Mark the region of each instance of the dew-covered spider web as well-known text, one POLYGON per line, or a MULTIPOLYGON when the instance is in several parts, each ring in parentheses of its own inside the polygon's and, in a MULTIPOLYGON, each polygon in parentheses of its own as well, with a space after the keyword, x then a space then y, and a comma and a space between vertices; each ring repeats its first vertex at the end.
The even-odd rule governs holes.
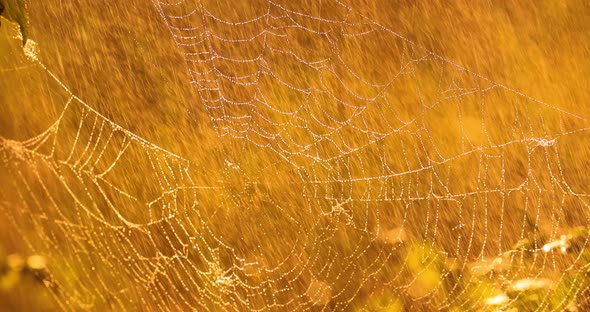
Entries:
MULTIPOLYGON (((222 153, 202 155, 178 155, 141 138, 86 103, 39 60, 31 40, 25 47, 29 66, 38 68, 51 80, 50 88, 63 109, 55 120, 36 136, 26 139, 0 138, 2 186, 0 208, 10 227, 3 236, 21 238, 29 251, 47 257, 47 268, 40 277, 61 309, 265 311, 334 310, 505 310, 535 301, 533 310, 561 310, 584 304, 588 286, 588 180, 584 170, 589 150, 588 122, 584 111, 567 111, 490 80, 424 48, 337 1, 282 1, 236 2, 230 7, 211 1, 188 0, 168 2, 152 1, 183 57, 192 81, 185 87, 198 90, 193 105, 205 107, 222 153)), ((195 154, 199 154, 199 140, 194 140, 195 154)), ((27 126, 27 119, 14 124, 27 126)))

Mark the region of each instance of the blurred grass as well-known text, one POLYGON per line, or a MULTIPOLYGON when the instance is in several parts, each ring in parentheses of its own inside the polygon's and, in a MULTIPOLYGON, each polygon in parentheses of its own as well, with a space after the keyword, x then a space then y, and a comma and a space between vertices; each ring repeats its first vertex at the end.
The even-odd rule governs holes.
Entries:
MULTIPOLYGON (((518 146, 505 148, 502 155, 504 162, 489 160, 486 186, 515 187, 530 175, 544 192, 527 191, 465 198, 460 203, 428 201, 350 203, 336 218, 325 213, 335 204, 325 198, 361 197, 372 186, 358 183, 352 195, 338 182, 320 189, 305 183, 299 173, 270 151, 230 138, 219 139, 188 77, 187 66, 159 15, 149 1, 121 1, 30 2, 30 37, 38 44, 40 59, 74 94, 114 122, 153 143, 190 160, 194 185, 221 186, 221 190, 198 191, 198 209, 161 207, 149 211, 158 219, 174 211, 180 221, 139 231, 118 232, 89 219, 60 187, 60 177, 72 182, 75 194, 93 193, 67 169, 56 170, 39 160, 21 165, 7 162, 0 172, 2 209, 9 217, 0 221, 0 243, 9 254, 43 254, 48 258, 51 275, 44 281, 61 286, 44 288, 39 281, 19 283, 8 292, 0 292, 0 306, 8 310, 81 309, 105 310, 142 305, 147 309, 170 308, 192 295, 201 298, 196 289, 180 290, 184 278, 196 278, 203 287, 225 299, 214 281, 172 270, 149 291, 144 288, 141 274, 153 270, 149 261, 143 262, 132 251, 151 257, 178 253, 182 226, 194 237, 211 230, 236 249, 222 250, 214 257, 209 249, 189 259, 199 267, 216 257, 221 267, 234 264, 236 254, 265 268, 308 266, 292 283, 273 287, 287 287, 300 294, 313 287, 312 301, 329 309, 341 308, 325 298, 341 288, 345 296, 357 295, 347 308, 371 310, 429 310, 441 306, 450 309, 471 305, 485 309, 489 297, 509 292, 510 284, 521 279, 548 276, 557 281, 550 296, 545 288, 509 294, 514 306, 525 310, 534 308, 563 309, 577 299, 582 310, 587 282, 585 244, 570 255, 531 253, 577 226, 588 227, 586 198, 560 191, 555 176, 566 178, 577 194, 588 194, 589 177, 584 173, 590 152, 587 133, 559 138, 559 161, 544 161, 549 157, 543 150, 518 146), (357 268, 370 268, 375 261, 386 265, 359 289, 346 288, 347 282, 329 274, 320 278, 326 261, 334 272, 342 272, 356 282, 364 277, 357 268), (500 251, 511 256, 511 268, 485 269, 500 251), (441 212, 438 233, 423 233, 432 227, 426 213, 441 212), (349 257, 361 243, 370 247, 351 267, 349 257), (45 177, 44 183, 60 208, 51 206, 35 174, 45 177), (370 227, 360 231, 344 227, 349 217, 370 227), (380 227, 392 232, 374 242, 368 237, 380 227), (477 234, 473 241, 457 243, 456 232, 465 237, 473 232, 477 234), (530 240, 523 252, 512 245, 525 239, 530 240), (25 181, 30 188, 26 193, 13 192, 25 181), (322 247, 302 238, 323 240, 322 247), (465 223, 464 228, 455 230, 457 219, 465 223), (227 161, 239 165, 239 169, 228 169, 227 161), (504 236, 498 231, 499 220, 503 220, 504 236), (382 251, 393 249, 393 256, 387 258, 382 251), (402 239, 398 227, 406 228, 402 239), (508 175, 500 173, 505 163, 508 175), (288 257, 295 248, 298 257, 288 257), (315 193, 313 199, 300 195, 315 193)), ((555 106, 588 118, 590 8, 586 1, 540 1, 533 3, 473 1, 377 1, 347 2, 355 10, 468 69, 555 106)), ((443 156, 450 157, 463 151, 461 127, 467 127, 467 139, 476 146, 485 146, 487 132, 497 144, 529 136, 542 136, 587 126, 587 120, 573 119, 502 90, 491 91, 484 108, 491 119, 482 127, 478 99, 448 100, 452 109, 438 108, 422 120, 443 156), (526 119, 508 131, 506 125, 519 118, 526 119), (524 108, 514 108, 513 102, 525 102, 524 108)), ((14 30, 4 22, 0 30, 0 137, 23 141, 46 130, 60 115, 70 96, 42 69, 23 56, 14 30)), ((341 57, 368 77, 378 80, 393 74, 404 46, 387 36, 343 43, 341 57)), ((149 159, 142 155, 142 146, 132 145, 131 155, 107 178, 146 202, 159 195, 157 178, 152 178, 149 159)), ((426 98, 436 91, 436 68, 416 68, 414 79, 399 78, 390 98, 402 119, 408 120, 418 115, 414 80, 420 82, 426 98)), ((480 188, 480 177, 472 172, 481 162, 478 154, 458 161, 439 173, 454 193, 467 193, 480 188)), ((401 172, 417 166, 430 154, 401 155, 404 144, 415 147, 420 126, 414 126, 396 143, 387 140, 389 166, 401 172)), ((289 82, 303 86, 316 84, 321 79, 292 61, 275 56, 276 73, 289 82)), ((217 4, 205 3, 229 19, 264 11, 264 3, 217 4)), ((112 192, 108 196, 128 219, 139 222, 149 221, 145 205, 133 203, 112 192)), ((60 143, 66 155, 84 110, 74 107, 65 115, 60 143)), ((272 81, 263 83, 272 91, 267 98, 288 108, 300 98, 272 81)), ((314 166, 309 158, 293 158, 318 180, 334 178, 334 171, 314 166)), ((415 182, 417 196, 432 192, 429 177, 416 175, 415 179, 390 181, 398 187, 415 182)), ((284 2, 310 15, 330 8, 328 3, 309 2, 284 2)), ((302 35, 299 42, 289 48, 320 58, 328 47, 303 48, 313 40, 302 35)), ((369 106, 370 126, 384 130, 385 112, 369 106)), ((363 166, 353 162, 352 174, 380 175, 380 166, 363 166)), ((373 91, 350 77, 345 81, 358 92, 369 97, 373 91)), ((92 208, 114 224, 120 221, 105 205, 92 208)), ((467 85, 476 83, 476 78, 451 72, 447 75, 467 85)), ((324 108, 335 116, 346 117, 349 112, 333 107, 327 98, 324 108)), ((334 78, 326 83, 332 92, 346 95, 334 78)), ((294 128, 291 137, 303 144, 311 139, 294 128)), ((370 149, 363 156, 368 164, 382 162, 370 149)), ((246 54, 251 47, 235 48, 219 47, 229 53, 246 54)), ((344 131, 349 142, 362 144, 363 137, 344 131)), ((261 284, 266 276, 246 275, 242 278, 261 284)), ((337 156, 338 148, 326 146, 319 152, 337 156)), ((252 306, 268 304, 268 298, 253 297, 252 306)), ((227 92, 238 99, 248 92, 229 88, 227 92)), ((202 300, 200 308, 219 308, 215 303, 202 300)), ((277 122, 285 116, 267 112, 277 122)), ((279 299, 288 302, 289 294, 276 294, 279 299)), ((229 71, 249 70, 245 67, 229 67, 229 71)), ((118 146, 107 152, 116 155, 118 146)), ((243 36, 255 30, 243 29, 243 36)), ((202 240, 214 242, 209 235, 202 240)))

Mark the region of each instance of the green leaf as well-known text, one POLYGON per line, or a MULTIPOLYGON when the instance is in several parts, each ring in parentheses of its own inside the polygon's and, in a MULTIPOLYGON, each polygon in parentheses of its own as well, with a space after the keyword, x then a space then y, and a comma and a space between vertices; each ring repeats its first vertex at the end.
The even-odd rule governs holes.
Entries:
POLYGON ((25 0, 0 0, 0 16, 2 16, 8 20, 17 23, 19 26, 23 42, 23 46, 26 42, 28 37, 28 32, 29 18, 26 4, 25 0))

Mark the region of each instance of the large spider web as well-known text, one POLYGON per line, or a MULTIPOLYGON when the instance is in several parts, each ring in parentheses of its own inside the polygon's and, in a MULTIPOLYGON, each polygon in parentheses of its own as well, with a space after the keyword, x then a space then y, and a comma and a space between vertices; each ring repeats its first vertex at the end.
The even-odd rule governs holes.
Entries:
POLYGON ((452 309, 507 308, 518 303, 522 288, 540 290, 539 310, 563 309, 587 290, 579 272, 586 272, 586 234, 588 223, 587 187, 576 152, 584 151, 588 128, 586 117, 566 111, 489 80, 423 48, 337 1, 235 3, 231 10, 212 1, 153 2, 183 55, 199 97, 194 105, 204 105, 226 151, 219 172, 212 172, 131 133, 87 105, 38 60, 29 44, 25 53, 52 78, 66 105, 55 122, 45 132, 27 140, 1 139, 3 185, 1 210, 30 250, 48 256, 49 266, 43 281, 63 310, 141 307, 161 310, 331 310, 393 308, 399 304, 409 309, 452 309))

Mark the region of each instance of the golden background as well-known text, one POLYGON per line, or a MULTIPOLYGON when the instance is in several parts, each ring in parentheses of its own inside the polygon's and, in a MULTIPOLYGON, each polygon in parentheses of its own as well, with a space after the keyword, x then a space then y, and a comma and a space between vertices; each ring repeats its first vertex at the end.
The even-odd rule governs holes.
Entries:
POLYGON ((334 310, 383 311, 542 310, 587 309, 588 230, 588 115, 590 5, 584 1, 306 1, 185 1, 175 5, 132 0, 128 1, 56 1, 28 2, 31 40, 23 49, 14 25, 3 19, 0 33, 0 308, 6 310, 334 310), (260 58, 254 64, 217 59, 214 63, 193 62, 202 50, 237 59, 260 58), (193 27, 206 27, 213 37, 201 45, 193 27), (234 25, 267 14, 278 17, 234 25), (220 93, 228 103, 221 108, 214 103, 220 93), (221 89, 219 93, 206 91, 211 84, 221 89), (279 35, 258 36, 263 29, 279 35), (249 77, 230 80, 222 75, 249 77))

